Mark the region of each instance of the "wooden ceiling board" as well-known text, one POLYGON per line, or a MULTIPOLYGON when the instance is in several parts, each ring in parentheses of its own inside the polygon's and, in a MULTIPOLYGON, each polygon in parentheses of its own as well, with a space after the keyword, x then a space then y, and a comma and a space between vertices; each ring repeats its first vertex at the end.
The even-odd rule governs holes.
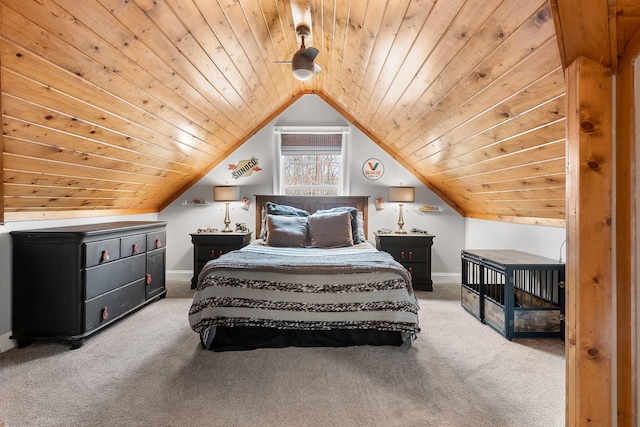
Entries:
MULTIPOLYGON (((433 126, 466 102, 474 104, 476 110, 483 108, 485 104, 481 101, 476 103, 476 98, 504 74, 508 76, 514 67, 522 67, 513 74, 523 71, 531 75, 540 75, 541 71, 537 64, 532 69, 530 64, 521 64, 536 53, 538 48, 553 44, 547 39, 537 39, 537 44, 534 49, 526 43, 514 43, 515 52, 509 49, 509 37, 505 37, 505 33, 497 28, 494 24, 486 23, 491 28, 483 31, 484 37, 473 38, 473 42, 469 42, 442 71, 432 84, 420 91, 421 97, 409 115, 395 119, 397 124, 391 133, 387 134, 384 139, 395 149, 403 149, 415 138, 429 141, 429 136, 425 133, 433 134, 433 126), (489 44, 493 49, 485 50, 479 46, 489 44), (506 46, 506 52, 502 50, 506 46)), ((501 97, 509 97, 513 92, 506 90, 499 90, 501 97)), ((519 76, 515 79, 518 84, 525 76, 519 76)), ((407 154, 411 153, 412 149, 404 149, 407 154)), ((549 52, 542 52, 545 59, 549 52)), ((497 86, 504 84, 502 80, 497 86)), ((549 60, 554 61, 552 56, 549 60)))
MULTIPOLYGON (((156 212, 166 206, 304 94, 316 94, 347 118, 463 216, 510 221, 564 225, 564 151, 564 87, 562 61, 591 47, 565 52, 551 12, 555 9, 567 27, 593 25, 592 31, 616 34, 612 50, 618 52, 637 30, 640 16, 635 0, 614 1, 613 22, 587 9, 570 18, 578 2, 525 0, 85 0, 0 0, 2 23, 0 38, 2 122, 2 209, 5 220, 77 217, 93 215, 156 212), (301 45, 294 26, 303 19, 312 29, 306 44, 320 50, 316 61, 323 70, 305 83, 293 79, 289 62, 301 45)), ((600 11, 606 0, 585 0, 600 11)), ((606 34, 592 46, 611 41, 606 34)))
MULTIPOLYGON (((396 89, 387 93, 388 98, 390 94, 402 92, 400 96, 395 96, 395 106, 377 112, 377 117, 373 122, 377 127, 374 131, 383 135, 384 140, 391 141, 393 136, 392 132, 398 129, 398 123, 401 118, 408 116, 409 121, 413 120, 416 114, 420 114, 420 95, 424 93, 426 88, 437 82, 443 70, 464 47, 478 30, 485 22, 487 17, 483 13, 488 15, 494 11, 491 7, 492 2, 486 2, 481 9, 474 8, 462 2, 438 2, 428 18, 411 51, 408 55, 393 83, 396 89)), ((455 74, 455 69, 449 68, 446 74, 455 74)), ((386 101, 389 105, 393 101, 386 101)))

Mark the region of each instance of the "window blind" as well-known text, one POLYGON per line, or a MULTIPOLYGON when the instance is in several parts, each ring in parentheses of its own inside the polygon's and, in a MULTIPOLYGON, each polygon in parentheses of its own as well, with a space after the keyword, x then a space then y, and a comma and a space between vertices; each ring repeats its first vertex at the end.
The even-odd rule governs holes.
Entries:
POLYGON ((340 155, 342 152, 342 134, 312 134, 290 133, 283 133, 281 136, 281 146, 280 144, 281 155, 288 156, 311 155, 340 155))

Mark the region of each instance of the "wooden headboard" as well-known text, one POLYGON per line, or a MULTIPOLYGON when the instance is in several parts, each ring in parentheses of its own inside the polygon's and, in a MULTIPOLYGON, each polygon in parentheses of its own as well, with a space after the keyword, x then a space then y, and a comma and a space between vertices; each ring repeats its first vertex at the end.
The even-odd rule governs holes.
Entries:
POLYGON ((292 206, 312 213, 318 210, 336 207, 354 207, 363 213, 365 238, 368 239, 368 202, 369 196, 297 196, 275 195, 256 195, 256 201, 255 236, 259 238, 261 230, 261 213, 263 208, 267 202, 271 202, 282 205, 292 206))

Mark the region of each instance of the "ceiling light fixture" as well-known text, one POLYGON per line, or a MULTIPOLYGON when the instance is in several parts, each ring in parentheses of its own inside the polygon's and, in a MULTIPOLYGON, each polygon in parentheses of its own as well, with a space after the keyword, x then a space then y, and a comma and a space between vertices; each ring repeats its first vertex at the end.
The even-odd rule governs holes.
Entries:
POLYGON ((314 61, 319 52, 316 48, 312 47, 306 48, 305 43, 305 39, 310 35, 310 29, 307 25, 301 24, 296 29, 296 33, 301 39, 301 47, 294 55, 291 62, 292 66, 292 73, 295 78, 300 81, 305 81, 310 79, 315 74, 319 73, 322 69, 314 61))

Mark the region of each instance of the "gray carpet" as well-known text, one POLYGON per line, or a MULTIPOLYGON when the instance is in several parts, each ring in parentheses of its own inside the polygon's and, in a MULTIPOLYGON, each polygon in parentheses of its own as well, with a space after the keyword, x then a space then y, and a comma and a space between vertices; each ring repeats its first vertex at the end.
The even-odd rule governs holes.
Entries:
POLYGON ((508 341, 464 311, 459 303, 459 286, 436 284, 434 292, 419 292, 421 332, 412 349, 407 352, 394 347, 308 348, 265 349, 245 352, 217 353, 200 349, 198 335, 190 330, 187 319, 191 294, 188 282, 171 282, 168 297, 146 307, 91 338, 78 350, 70 351, 67 346, 53 343, 36 343, 24 349, 12 349, 0 355, 0 419, 7 427, 28 426, 447 426, 549 426, 564 426, 564 344, 558 339, 533 339, 508 341))

